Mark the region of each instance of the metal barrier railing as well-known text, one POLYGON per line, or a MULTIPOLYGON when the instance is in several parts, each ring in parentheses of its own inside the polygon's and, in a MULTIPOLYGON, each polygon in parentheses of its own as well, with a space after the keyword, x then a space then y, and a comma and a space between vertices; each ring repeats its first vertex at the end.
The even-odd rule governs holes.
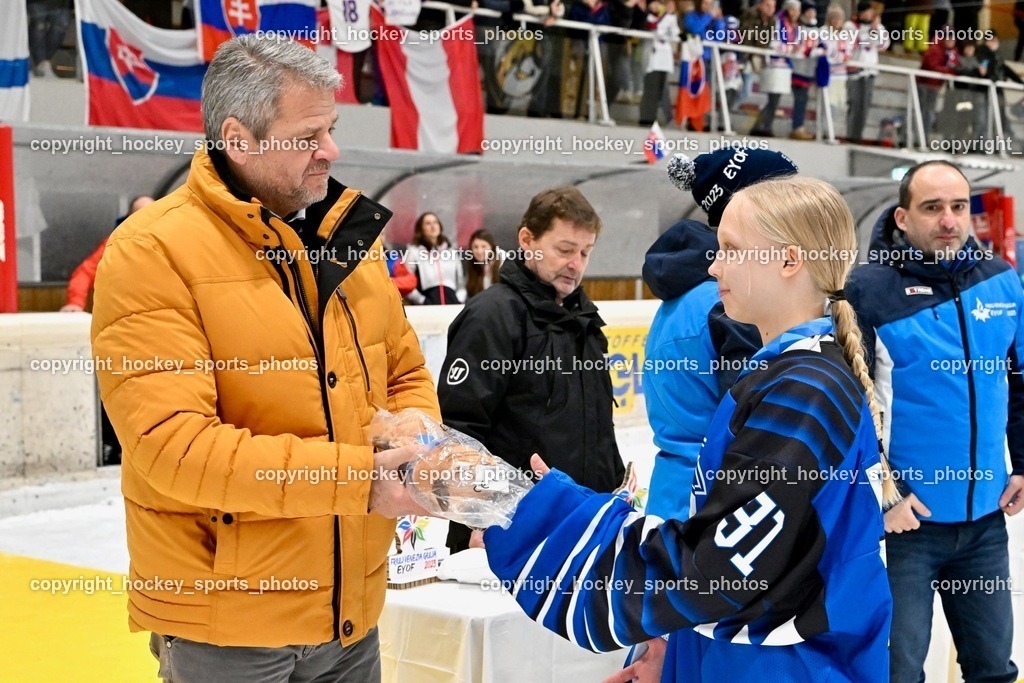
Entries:
MULTIPOLYGON (((996 81, 965 76, 953 76, 937 72, 886 64, 866 64, 852 60, 845 62, 848 66, 905 76, 907 80, 906 133, 905 149, 913 149, 916 140, 920 151, 928 152, 928 139, 924 129, 923 116, 915 79, 922 77, 959 84, 985 86, 988 91, 989 122, 993 124, 997 138, 1004 138, 1004 127, 998 100, 999 89, 1024 93, 1024 86, 1008 81, 996 81)), ((588 121, 605 125, 615 125, 609 114, 599 40, 601 35, 615 35, 650 40, 655 39, 651 32, 558 19, 553 19, 551 26, 588 32, 588 121)), ((710 84, 712 100, 711 129, 715 129, 720 115, 724 134, 735 135, 727 102, 722 67, 722 52, 742 53, 772 57, 786 57, 785 53, 757 47, 700 40, 701 45, 711 50, 710 84)), ((445 11, 448 24, 454 23, 456 14, 471 14, 495 18, 503 16, 500 12, 483 8, 474 9, 433 0, 427 0, 421 4, 425 8, 445 11)), ((831 142, 836 142, 834 123, 828 103, 828 88, 818 88, 817 111, 824 113, 825 127, 818 127, 818 138, 826 137, 831 142)), ((545 19, 533 15, 520 13, 512 17, 525 28, 525 24, 545 24, 545 19)), ((999 150, 1000 156, 1007 156, 1006 150, 999 150)))

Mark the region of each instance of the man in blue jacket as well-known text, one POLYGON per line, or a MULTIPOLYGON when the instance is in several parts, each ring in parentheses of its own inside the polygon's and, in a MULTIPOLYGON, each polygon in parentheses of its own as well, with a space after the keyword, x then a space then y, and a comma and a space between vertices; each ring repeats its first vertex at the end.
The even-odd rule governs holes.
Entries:
POLYGON ((1019 278, 1008 264, 983 251, 970 235, 970 184, 959 169, 946 161, 929 161, 910 168, 900 185, 899 204, 882 215, 872 245, 871 262, 855 271, 845 289, 863 329, 867 356, 884 413, 883 444, 905 499, 885 513, 888 572, 894 603, 890 646, 892 683, 920 682, 930 639, 934 592, 939 591, 965 681, 1013 682, 1019 671, 1010 659, 1013 625, 1005 515, 1015 515, 1024 505, 1024 385, 1019 366, 1024 354, 1024 296, 1019 278), (1008 445, 1013 472, 1008 477, 1004 457, 1008 445))

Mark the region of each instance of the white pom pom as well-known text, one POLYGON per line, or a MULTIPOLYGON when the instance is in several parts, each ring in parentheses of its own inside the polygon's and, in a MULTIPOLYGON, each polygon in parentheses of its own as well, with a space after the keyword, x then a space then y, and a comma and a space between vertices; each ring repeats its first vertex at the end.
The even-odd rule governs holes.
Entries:
POLYGON ((667 173, 672 183, 681 190, 691 192, 696 175, 696 167, 694 161, 684 154, 676 153, 670 160, 667 167, 667 173))

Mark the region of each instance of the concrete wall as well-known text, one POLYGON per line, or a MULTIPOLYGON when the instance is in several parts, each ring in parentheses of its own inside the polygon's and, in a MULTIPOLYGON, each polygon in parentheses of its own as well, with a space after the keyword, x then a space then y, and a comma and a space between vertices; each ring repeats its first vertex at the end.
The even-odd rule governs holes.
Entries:
POLYGON ((96 392, 92 375, 83 369, 83 360, 90 358, 89 328, 90 318, 84 314, 21 314, 17 315, 0 315, 0 477, 39 477, 95 469, 98 453, 96 392), (61 362, 78 364, 78 370, 48 370, 52 366, 61 362))

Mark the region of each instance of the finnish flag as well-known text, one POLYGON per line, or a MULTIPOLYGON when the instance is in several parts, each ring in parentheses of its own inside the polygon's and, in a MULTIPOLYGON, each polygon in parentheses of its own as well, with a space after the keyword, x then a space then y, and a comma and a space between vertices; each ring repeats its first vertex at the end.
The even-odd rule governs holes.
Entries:
POLYGON ((23 122, 28 120, 29 112, 29 76, 30 68, 26 3, 21 0, 16 0, 4 11, 7 16, 0 24, 0 122, 23 122))

